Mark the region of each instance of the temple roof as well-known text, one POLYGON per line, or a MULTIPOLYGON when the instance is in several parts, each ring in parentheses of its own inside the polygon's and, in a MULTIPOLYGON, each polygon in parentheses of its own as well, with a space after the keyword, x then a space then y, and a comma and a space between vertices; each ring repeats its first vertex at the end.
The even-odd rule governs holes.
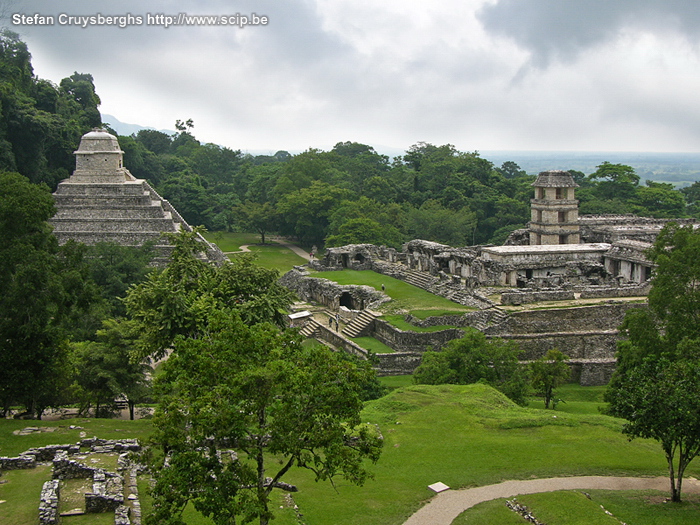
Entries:
POLYGON ((539 187, 557 187, 561 188, 568 187, 580 187, 574 180, 572 175, 568 171, 558 170, 547 171, 541 172, 532 186, 539 187))

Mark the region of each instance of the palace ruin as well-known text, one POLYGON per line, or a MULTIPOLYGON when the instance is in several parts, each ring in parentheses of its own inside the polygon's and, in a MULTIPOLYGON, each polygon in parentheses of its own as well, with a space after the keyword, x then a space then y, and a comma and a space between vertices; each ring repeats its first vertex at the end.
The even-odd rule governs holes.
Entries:
MULTIPOLYGON (((354 319, 371 307, 370 293, 362 287, 343 287, 298 268, 285 275, 281 281, 305 300, 320 303, 348 319, 349 334, 371 335, 394 349, 395 354, 377 354, 379 373, 410 373, 420 363, 420 355, 429 348, 438 349, 446 342, 461 335, 460 327, 472 326, 488 336, 516 340, 523 351, 523 360, 536 360, 552 348, 558 348, 568 355, 575 377, 583 384, 606 384, 614 369, 618 329, 628 308, 640 307, 649 289, 654 266, 644 255, 662 228, 672 220, 635 217, 630 215, 579 217, 573 177, 566 171, 541 172, 533 184, 535 196, 531 201, 532 219, 527 229, 514 231, 503 246, 453 247, 425 240, 411 240, 400 250, 364 244, 327 249, 324 256, 309 263, 310 268, 319 272, 347 269, 370 270, 399 279, 477 310, 460 316, 420 321, 407 316, 408 323, 456 326, 448 331, 425 333, 401 331, 375 316, 365 316, 359 333, 354 319), (552 305, 529 309, 523 306, 544 301, 569 301, 564 308, 552 305)), ((304 330, 307 335, 314 334, 321 340, 333 338, 333 344, 354 353, 362 352, 323 327, 310 325, 304 330)), ((697 224, 693 218, 673 221, 684 224, 697 224)), ((374 304, 380 304, 380 297, 373 297, 374 304)))

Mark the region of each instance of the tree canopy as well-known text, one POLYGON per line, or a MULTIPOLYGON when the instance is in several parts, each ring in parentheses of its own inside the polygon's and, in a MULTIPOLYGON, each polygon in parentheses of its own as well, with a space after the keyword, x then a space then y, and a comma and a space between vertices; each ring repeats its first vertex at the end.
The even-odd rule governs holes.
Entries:
POLYGON ((209 320, 208 329, 196 337, 181 336, 176 339, 173 354, 164 365, 164 374, 158 381, 160 400, 154 421, 157 431, 154 439, 165 451, 165 461, 157 465, 154 491, 154 523, 181 524, 180 514, 189 500, 201 512, 218 524, 234 523, 237 516, 245 523, 256 519, 263 525, 272 518, 268 500, 273 489, 296 491, 296 487, 284 482, 284 475, 294 466, 312 470, 317 480, 332 480, 339 476, 355 484, 363 484, 370 474, 362 460, 377 461, 381 450, 382 438, 375 426, 361 423, 362 391, 373 371, 359 367, 323 346, 305 346, 295 330, 282 330, 269 323, 245 324, 238 315, 215 312, 209 320))
POLYGON ((656 264, 650 295, 648 309, 633 309, 628 312, 621 328, 628 338, 618 344, 618 366, 606 393, 611 414, 627 419, 623 431, 631 437, 650 437, 660 442, 668 463, 672 501, 680 501, 683 474, 687 466, 700 452, 700 364, 700 330, 697 323, 700 318, 700 233, 690 226, 682 227, 672 223, 661 232, 647 256, 656 264))
POLYGON ((414 373, 414 381, 419 384, 469 384, 483 381, 502 392, 518 404, 526 405, 529 386, 526 370, 518 361, 520 350, 515 342, 496 339, 487 339, 483 333, 470 327, 462 338, 450 341, 439 351, 429 351, 424 353, 421 363, 414 373))

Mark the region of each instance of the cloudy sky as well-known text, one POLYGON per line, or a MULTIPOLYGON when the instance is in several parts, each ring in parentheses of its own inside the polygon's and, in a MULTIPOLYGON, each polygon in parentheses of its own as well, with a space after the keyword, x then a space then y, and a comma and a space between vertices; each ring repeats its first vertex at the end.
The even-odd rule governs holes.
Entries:
POLYGON ((327 149, 340 141, 358 141, 382 150, 404 150, 419 141, 454 144, 460 151, 518 150, 699 152, 700 148, 700 1, 694 0, 331 0, 149 1, 3 0, 6 26, 19 33, 30 48, 36 75, 57 82, 75 71, 92 74, 102 103, 101 111, 129 123, 173 130, 175 119, 193 119, 197 139, 247 151, 304 150, 311 147, 327 149), (268 18, 268 24, 248 27, 203 25, 171 26, 148 24, 148 16, 181 14, 227 16, 258 14, 268 18), (94 25, 85 28, 66 23, 68 16, 130 15, 143 21, 123 28, 94 25), (13 24, 13 14, 56 16, 53 26, 13 24))

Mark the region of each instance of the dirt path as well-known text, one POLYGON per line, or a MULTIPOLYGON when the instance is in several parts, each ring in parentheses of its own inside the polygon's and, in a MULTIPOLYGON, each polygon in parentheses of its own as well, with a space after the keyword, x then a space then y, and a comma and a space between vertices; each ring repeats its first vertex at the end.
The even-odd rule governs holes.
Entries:
MULTIPOLYGON (((669 492, 670 483, 668 477, 621 477, 583 476, 581 477, 549 478, 532 480, 508 481, 497 484, 462 490, 448 490, 437 495, 427 504, 411 516, 403 525, 449 525, 463 511, 479 503, 505 497, 511 497, 521 494, 528 494, 561 490, 585 489, 626 490, 642 490, 653 489, 669 492)), ((700 493, 700 481, 688 478, 683 480, 683 492, 688 493, 700 493)))
POLYGON ((250 245, 241 245, 239 250, 235 251, 223 252, 224 254, 225 255, 250 252, 251 251, 249 248, 250 245))
POLYGON ((287 242, 280 238, 274 238, 274 242, 289 249, 299 256, 308 261, 311 259, 309 253, 301 248, 293 244, 287 242))

